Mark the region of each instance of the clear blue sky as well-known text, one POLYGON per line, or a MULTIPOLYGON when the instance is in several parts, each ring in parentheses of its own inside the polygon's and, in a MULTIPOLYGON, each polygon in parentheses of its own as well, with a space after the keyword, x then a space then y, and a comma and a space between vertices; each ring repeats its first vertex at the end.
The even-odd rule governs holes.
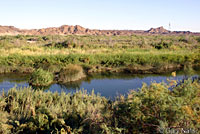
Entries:
POLYGON ((169 26, 169 21, 171 24, 171 30, 188 30, 196 32, 200 32, 200 0, 0 0, 0 25, 11 25, 15 26, 19 28, 40 28, 56 26, 60 26, 65 24, 70 25, 80 25, 87 28, 96 29, 125 29, 142 30, 146 30, 152 27, 164 26, 167 30, 169 26))

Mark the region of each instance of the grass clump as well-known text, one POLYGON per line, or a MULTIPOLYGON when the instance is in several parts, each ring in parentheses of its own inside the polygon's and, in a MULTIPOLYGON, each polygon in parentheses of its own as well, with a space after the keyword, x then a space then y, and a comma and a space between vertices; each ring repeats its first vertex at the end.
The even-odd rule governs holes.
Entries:
POLYGON ((47 86, 53 82, 53 74, 50 72, 44 70, 40 68, 38 69, 33 72, 29 81, 30 84, 34 86, 47 86))
POLYGON ((71 64, 66 67, 61 69, 58 76, 58 82, 64 83, 69 82, 80 80, 81 78, 85 77, 84 71, 82 67, 78 65, 73 65, 71 64))
POLYGON ((26 88, 17 90, 13 87, 3 98, 1 97, 0 105, 1 111, 5 111, 4 117, 1 118, 9 118, 10 120, 6 122, 6 120, 3 122, 2 120, 2 124, 6 129, 1 131, 7 132, 23 134, 37 133, 42 133, 46 134, 50 133, 55 134, 66 133, 70 134, 75 133, 84 133, 86 134, 91 133, 95 133, 102 132, 99 125, 103 120, 103 113, 107 112, 106 108, 107 104, 107 99, 98 95, 93 94, 88 94, 85 90, 79 91, 72 95, 70 94, 61 93, 60 95, 57 93, 53 93, 34 90, 31 90, 31 88, 26 88))

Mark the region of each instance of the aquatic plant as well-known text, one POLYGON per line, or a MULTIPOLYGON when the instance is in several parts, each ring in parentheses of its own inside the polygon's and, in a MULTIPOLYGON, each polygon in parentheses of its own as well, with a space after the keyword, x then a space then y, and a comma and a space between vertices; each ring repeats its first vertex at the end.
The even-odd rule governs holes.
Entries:
POLYGON ((82 79, 84 77, 85 77, 84 71, 82 67, 78 65, 73 65, 71 64, 66 67, 61 69, 58 75, 58 82, 63 83, 75 81, 82 79))
POLYGON ((98 96, 93 93, 89 95, 85 90, 79 91, 72 95, 63 93, 60 94, 56 93, 44 92, 40 90, 36 91, 32 90, 29 86, 29 88, 19 89, 12 88, 5 96, 1 97, 0 102, 0 113, 3 113, 0 122, 0 128, 2 127, 6 128, 1 130, 4 132, 21 133, 59 133, 63 132, 72 133, 72 132, 76 133, 80 132, 85 133, 89 133, 96 132, 100 131, 98 124, 104 120, 102 115, 106 112, 107 100, 103 97, 98 96), (11 119, 8 122, 7 118, 11 119))
POLYGON ((44 70, 40 68, 36 70, 31 74, 31 77, 29 81, 30 84, 34 86, 47 86, 53 82, 53 79, 54 77, 52 73, 44 70))

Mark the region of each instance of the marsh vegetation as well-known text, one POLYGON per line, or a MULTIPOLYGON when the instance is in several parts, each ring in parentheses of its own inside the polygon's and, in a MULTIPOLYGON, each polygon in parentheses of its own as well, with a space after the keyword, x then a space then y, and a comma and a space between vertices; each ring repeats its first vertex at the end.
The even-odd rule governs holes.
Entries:
POLYGON ((77 65, 68 65, 68 66, 61 69, 57 77, 58 77, 57 79, 59 80, 56 80, 60 83, 62 83, 73 82, 81 79, 85 77, 85 75, 82 67, 77 65))
POLYGON ((182 68, 186 65, 199 65, 200 57, 200 45, 198 36, 188 35, 177 36, 175 35, 143 35, 121 36, 79 36, 75 35, 63 36, 27 36, 20 35, 16 36, 0 36, 0 73, 15 72, 19 72, 30 73, 39 68, 53 72, 59 72, 61 68, 65 67, 69 64, 75 64, 83 67, 83 68, 86 73, 103 72, 126 72, 126 71, 134 73, 158 73, 175 70, 179 68, 182 68), (34 40, 33 43, 26 42, 30 40, 34 40))
MULTIPOLYGON (((175 128, 190 128, 196 130, 200 129, 199 97, 200 89, 199 78, 192 80, 186 80, 173 85, 173 90, 169 90, 172 86, 165 83, 153 83, 149 86, 145 85, 138 92, 134 91, 129 92, 128 97, 120 96, 114 101, 93 93, 89 94, 83 89, 74 94, 44 92, 41 90, 34 90, 30 87, 26 87, 18 89, 14 88, 10 89, 7 93, 2 93, 0 99, 0 133, 67 133, 71 134, 76 133, 104 133, 108 134, 113 133, 158 133, 160 129, 175 128)), ((27 36, 19 35, 17 36, 0 36, 0 73, 9 73, 14 72, 27 73, 31 73, 30 84, 37 86, 47 86, 54 82, 63 83, 80 79, 89 74, 106 72, 113 73, 120 73, 118 72, 143 74, 152 73, 160 73, 174 71, 178 69, 190 69, 194 66, 200 66, 200 44, 198 36, 188 35, 174 36, 176 35, 143 35, 121 36, 77 36, 73 35, 65 36, 27 36)))
POLYGON ((114 133, 118 134, 123 133, 127 134, 132 133, 159 133, 159 129, 178 128, 192 129, 196 131, 200 130, 200 102, 199 98, 200 90, 200 84, 199 79, 181 81, 180 83, 173 88, 173 92, 168 89, 172 86, 165 83, 152 83, 150 86, 144 85, 138 92, 134 91, 130 91, 127 97, 119 96, 114 102, 93 93, 88 94, 86 90, 81 90, 72 95, 72 94, 44 92, 40 90, 32 90, 31 87, 18 89, 14 88, 10 89, 7 93, 2 93, 0 99, 0 133, 28 133, 26 134, 34 133, 64 133, 73 134, 80 133, 87 134, 89 133, 94 134, 103 133, 107 134, 114 133))

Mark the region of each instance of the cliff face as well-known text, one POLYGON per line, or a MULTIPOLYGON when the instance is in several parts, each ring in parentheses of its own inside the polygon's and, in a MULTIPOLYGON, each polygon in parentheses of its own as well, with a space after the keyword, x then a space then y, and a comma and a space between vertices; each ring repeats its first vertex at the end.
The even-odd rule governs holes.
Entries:
MULTIPOLYGON (((172 32, 167 30, 162 27, 155 28, 151 28, 151 29, 146 31, 140 30, 98 30, 85 28, 78 25, 72 26, 66 25, 64 25, 60 27, 54 27, 38 29, 23 30, 16 28, 12 26, 0 26, 0 35, 19 35, 17 34, 26 35, 124 35, 143 34, 192 34, 191 32, 187 31, 174 31, 172 32)), ((195 33, 198 34, 200 33, 195 33)))

